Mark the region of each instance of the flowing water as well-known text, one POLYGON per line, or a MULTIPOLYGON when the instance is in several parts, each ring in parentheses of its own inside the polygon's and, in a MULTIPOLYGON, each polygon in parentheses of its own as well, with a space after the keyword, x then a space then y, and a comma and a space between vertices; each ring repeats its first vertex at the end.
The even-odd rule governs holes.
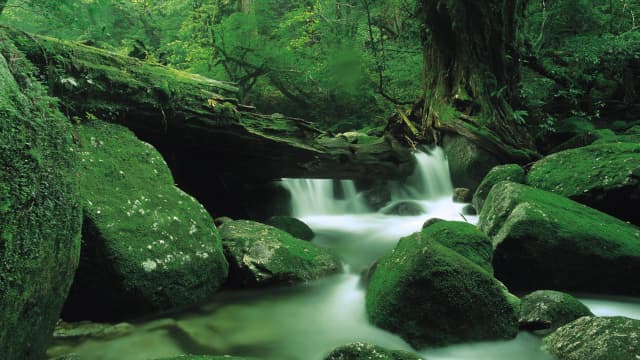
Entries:
MULTIPOLYGON (((477 217, 460 215, 464 205, 451 202, 452 188, 446 160, 440 148, 428 153, 416 153, 417 166, 414 174, 403 183, 390 183, 391 201, 381 212, 368 211, 363 194, 359 194, 351 181, 299 179, 284 179, 281 184, 291 192, 293 213, 312 227, 316 234, 315 243, 334 249, 344 259, 346 271, 342 274, 300 286, 244 291, 224 291, 211 303, 175 317, 136 324, 136 329, 131 335, 106 341, 89 340, 63 345, 84 359, 150 359, 187 353, 196 354, 230 354, 282 360, 294 359, 307 360, 320 360, 335 347, 357 341, 370 342, 394 349, 412 350, 400 337, 370 325, 367 320, 364 305, 364 290, 360 283, 360 274, 377 259, 393 248, 400 237, 419 231, 425 220, 434 217, 453 220, 477 221, 477 217), (417 203, 424 211, 419 215, 411 216, 384 215, 383 211, 407 200, 417 203)), ((431 360, 490 360, 501 359, 539 360, 551 358, 540 350, 540 338, 523 331, 515 340, 464 344, 435 349, 424 349, 418 352, 431 360)), ((597 315, 622 315, 640 319, 640 300, 628 298, 603 298, 580 296, 597 315)))

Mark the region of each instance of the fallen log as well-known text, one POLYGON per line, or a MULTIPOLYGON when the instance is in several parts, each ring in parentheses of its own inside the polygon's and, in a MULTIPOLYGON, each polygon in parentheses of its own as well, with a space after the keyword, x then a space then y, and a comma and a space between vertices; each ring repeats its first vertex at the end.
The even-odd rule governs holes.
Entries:
POLYGON ((413 161, 407 149, 400 145, 389 135, 360 145, 343 137, 333 137, 302 120, 278 115, 261 115, 238 103, 233 96, 237 90, 233 85, 76 43, 30 34, 7 27, 0 27, 0 41, 11 40, 40 71, 42 79, 48 84, 50 94, 60 99, 61 110, 70 118, 79 121, 94 117, 127 126, 139 137, 157 147, 167 159, 179 181, 196 176, 200 184, 219 179, 250 179, 254 181, 263 181, 286 177, 340 178, 345 179, 399 178, 407 175, 413 167, 413 161))

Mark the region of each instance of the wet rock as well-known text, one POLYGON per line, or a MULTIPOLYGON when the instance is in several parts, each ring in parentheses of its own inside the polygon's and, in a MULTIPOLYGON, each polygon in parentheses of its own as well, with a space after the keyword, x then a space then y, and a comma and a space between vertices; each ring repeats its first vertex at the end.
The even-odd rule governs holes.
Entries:
POLYGON ((470 204, 467 205, 462 208, 462 214, 465 215, 469 215, 473 216, 478 215, 478 214, 474 206, 470 204))
POLYGON ((315 235, 312 229, 306 224, 299 219, 287 216, 272 216, 267 222, 267 224, 282 230, 290 234, 294 237, 302 240, 311 241, 315 235))
POLYGON ((457 203, 470 203, 472 200, 473 194, 470 189, 464 188, 455 188, 452 200, 457 203))
MULTIPOLYGON (((416 348, 472 341, 513 338, 517 335, 518 327, 515 309, 503 285, 493 278, 490 273, 470 260, 429 237, 417 233, 400 240, 395 249, 380 260, 370 280, 366 294, 366 310, 370 321, 375 325, 398 334, 416 348)), ((439 225, 439 223, 428 227, 426 232, 439 225)))
POLYGON ((640 273, 640 229, 608 215, 558 195, 521 184, 502 182, 493 187, 480 214, 479 227, 493 239, 494 253, 493 265, 496 276, 512 289, 528 290, 547 289, 634 295, 640 294, 640 282, 628 281, 628 274, 640 273))
POLYGON ((0 34, 0 138, 0 359, 38 360, 43 358, 78 263, 80 244, 81 212, 77 179, 77 150, 73 142, 66 117, 57 111, 57 102, 48 97, 47 91, 41 87, 39 80, 32 77, 32 66, 4 35, 0 34), (5 58, 11 60, 12 67, 8 66, 5 58))
POLYGON ((432 239, 462 255, 488 272, 493 273, 492 263, 493 249, 491 239, 474 225, 465 222, 451 221, 440 221, 425 228, 423 226, 422 236, 428 239, 432 239))
POLYGON ((527 175, 526 180, 528 185, 564 196, 624 220, 640 225, 640 211, 631 211, 625 204, 632 204, 640 201, 640 143, 603 143, 564 151, 548 156, 534 164, 527 175))
POLYGON ((100 339, 111 339, 128 335, 134 331, 135 327, 129 323, 109 324, 86 322, 73 323, 61 322, 56 327, 53 334, 54 339, 59 340, 65 340, 89 338, 100 339))
POLYGON ((445 221, 445 220, 438 218, 431 218, 427 220, 423 223, 422 229, 425 229, 431 226, 440 222, 445 221))
POLYGON ((155 148, 137 139, 132 132, 121 126, 95 120, 78 126, 76 130, 83 146, 81 150, 81 191, 84 216, 82 259, 62 315, 65 320, 111 321, 190 306, 209 299, 226 279, 228 265, 225 260, 219 235, 209 214, 199 202, 176 187, 167 165, 155 148))
POLYGON ((459 135, 455 135, 447 134, 443 139, 443 149, 448 160, 452 181, 455 187, 467 188, 474 191, 488 172, 495 166, 500 163, 495 156, 479 147, 464 137, 459 135))
POLYGON ((484 178, 476 190, 473 196, 472 203, 477 212, 481 211, 487 196, 493 187, 493 186, 502 181, 509 181, 517 183, 524 183, 525 179, 525 173, 523 168, 516 164, 508 164, 494 167, 484 178))
POLYGON ((583 316, 593 316, 588 307, 572 296, 568 294, 556 291, 548 290, 538 290, 522 298, 519 320, 520 328, 525 330, 550 332, 583 316))
POLYGON ((364 199, 368 207, 373 211, 377 211, 382 208, 386 205, 391 201, 391 193, 387 184, 377 184, 370 189, 363 192, 364 199))
POLYGON ((289 234, 274 227, 247 220, 239 220, 227 223, 220 228, 225 254, 230 264, 229 277, 229 285, 235 287, 244 287, 286 284, 308 281, 339 272, 342 268, 339 259, 329 250, 308 242, 294 238, 289 234))
POLYGON ((223 225, 228 222, 235 221, 231 218, 226 216, 222 216, 214 219, 214 225, 215 223, 216 227, 219 227, 223 225))
POLYGON ((415 354, 409 352, 397 350, 390 350, 377 345, 358 342, 339 347, 331 352, 324 360, 422 360, 422 358, 415 354))
POLYGON ((640 355, 640 320, 621 317, 583 317, 560 328, 543 340, 544 348, 559 360, 580 360, 584 359, 595 360, 636 360, 640 355))
POLYGON ((420 204, 416 202, 410 201, 402 201, 397 203, 390 205, 386 207, 381 210, 383 214, 389 215, 404 216, 416 216, 425 213, 426 209, 420 204))

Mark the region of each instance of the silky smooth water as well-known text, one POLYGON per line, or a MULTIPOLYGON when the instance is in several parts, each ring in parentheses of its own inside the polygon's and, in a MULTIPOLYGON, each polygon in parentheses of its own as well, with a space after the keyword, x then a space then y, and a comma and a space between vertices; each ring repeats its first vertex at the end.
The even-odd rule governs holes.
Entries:
MULTIPOLYGON (((417 153, 417 170, 405 183, 391 183, 392 204, 408 199, 419 202, 426 211, 418 216, 392 216, 368 210, 352 182, 345 180, 284 179, 281 183, 292 193, 293 213, 311 226, 316 234, 314 243, 334 249, 344 260, 346 271, 342 274, 306 284, 291 287, 222 292, 209 304, 174 317, 136 324, 136 330, 128 336, 106 341, 87 340, 65 346, 82 358, 99 360, 148 359, 185 354, 230 354, 282 360, 321 360, 335 347, 357 341, 370 342, 394 349, 412 350, 407 343, 397 336, 368 324, 364 303, 365 292, 360 283, 360 274, 377 259, 392 249, 400 238, 420 230, 424 221, 432 217, 464 221, 460 214, 464 205, 451 202, 452 190, 447 163, 441 150, 437 149, 430 154, 417 153)), ((464 344, 434 349, 424 349, 418 352, 431 360, 494 360, 499 359, 538 360, 551 359, 540 348, 540 340, 537 336, 523 332, 515 340, 464 344)), ((627 298, 600 298, 584 295, 581 299, 598 315, 622 315, 640 319, 640 300, 627 298)), ((475 222, 477 217, 467 216, 466 221, 475 222)))

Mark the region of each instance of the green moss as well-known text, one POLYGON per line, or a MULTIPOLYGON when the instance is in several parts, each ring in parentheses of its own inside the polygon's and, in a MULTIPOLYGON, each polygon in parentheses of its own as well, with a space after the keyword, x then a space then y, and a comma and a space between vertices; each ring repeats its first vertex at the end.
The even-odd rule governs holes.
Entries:
POLYGON ((429 226, 423 229, 421 233, 423 238, 432 239, 462 255, 488 272, 493 274, 492 261, 493 247, 489 237, 473 225, 465 222, 449 221, 440 221, 429 226))
POLYGON ((94 120, 75 127, 82 146, 80 153, 81 175, 81 189, 85 220, 83 253, 91 262, 80 267, 65 313, 70 317, 85 316, 94 320, 117 318, 188 306, 208 299, 226 279, 227 264, 223 257, 220 237, 208 212, 195 199, 174 186, 173 178, 163 158, 152 146, 137 139, 132 132, 121 126, 94 120), (91 304, 101 303, 99 312, 92 312, 91 304), (96 290, 95 279, 104 279, 96 290), (85 308, 90 313, 82 313, 85 308))
POLYGON ((71 139, 71 132, 64 116, 57 111, 57 104, 36 79, 34 68, 4 35, 0 32, 0 170, 0 266, 0 359, 42 359, 79 260, 81 214, 78 199, 78 183, 76 171, 76 150, 71 139))
POLYGON ((366 308, 369 319, 373 324, 398 334, 415 347, 481 340, 513 338, 517 333, 517 322, 514 310, 504 293, 504 287, 482 268, 463 256, 433 240, 416 234, 401 239, 394 251, 381 259, 371 277, 366 294, 366 308))
POLYGON ((474 193, 472 203, 477 212, 480 213, 484 204, 485 199, 494 185, 502 181, 510 181, 519 183, 523 183, 525 180, 525 176, 524 169, 520 166, 516 164, 509 164, 505 165, 499 165, 490 170, 484 178, 474 193))
POLYGON ((593 316, 588 307, 572 296, 568 294, 560 292, 548 290, 539 290, 527 295, 522 299, 519 320, 520 328, 528 330, 537 330, 552 331, 583 316, 593 316))
POLYGON ((505 282, 509 287, 534 290, 544 288, 550 289, 639 294, 640 285, 627 280, 626 274, 640 271, 640 229, 608 215, 558 195, 516 183, 502 182, 492 188, 479 219, 479 227, 492 238, 495 250, 493 264, 497 277, 505 282))
POLYGON ((342 346, 331 352, 324 360, 422 360, 422 358, 415 354, 409 352, 397 350, 390 350, 376 345, 358 342, 342 346))
POLYGON ((526 181, 529 185, 564 196, 640 225, 640 214, 636 212, 629 212, 619 205, 624 202, 640 200, 640 143, 606 143, 568 150, 551 155, 535 163, 527 175, 526 181))
POLYGON ((543 340, 544 348, 559 360, 579 360, 583 359, 596 360, 627 360, 637 358, 640 353, 640 320, 621 317, 583 317, 560 328, 543 340))
POLYGON ((273 226, 286 232, 299 239, 310 241, 315 236, 312 230, 308 225, 296 218, 285 216, 272 216, 267 222, 267 224, 273 226))
POLYGON ((239 220, 226 223, 220 229, 226 256, 230 263, 230 285, 235 286, 249 286, 279 284, 289 284, 302 281, 307 281, 338 272, 341 268, 339 259, 328 250, 311 243, 294 238, 290 234, 271 226, 245 220, 239 220))
POLYGON ((257 358, 249 357, 239 357, 226 355, 222 356, 206 355, 184 355, 180 356, 168 358, 156 359, 157 360, 258 360, 257 358))

